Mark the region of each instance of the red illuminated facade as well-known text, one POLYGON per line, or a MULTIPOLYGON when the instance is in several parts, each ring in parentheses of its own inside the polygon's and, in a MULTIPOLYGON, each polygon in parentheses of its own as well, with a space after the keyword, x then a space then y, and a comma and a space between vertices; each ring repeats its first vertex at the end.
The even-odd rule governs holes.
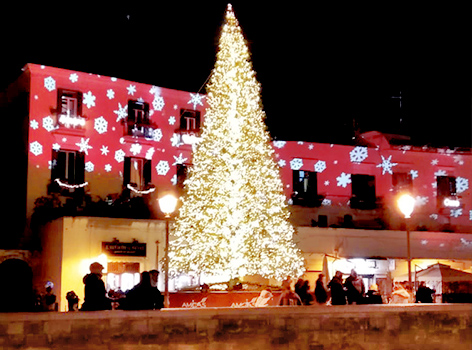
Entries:
MULTIPOLYGON (((22 211, 27 219, 27 228, 33 214, 52 198, 59 200, 64 215, 128 216, 141 218, 156 218, 160 215, 155 201, 159 193, 169 190, 179 191, 185 178, 187 167, 191 164, 192 144, 198 140, 206 106, 205 95, 168 89, 99 75, 28 64, 19 80, 4 95, 3 102, 14 114, 24 133, 22 146, 18 146, 21 161, 19 169, 25 169, 26 179, 19 170, 17 182, 26 184, 20 197, 26 198, 26 209, 22 211)), ((396 140, 377 132, 361 134, 356 146, 298 142, 273 141, 273 145, 295 225, 306 226, 387 229, 399 229, 403 221, 395 207, 395 196, 401 191, 408 190, 416 197, 417 203, 411 224, 415 230, 472 232, 472 197, 469 185, 472 174, 472 155, 468 150, 420 148, 404 145, 395 145, 396 140)))

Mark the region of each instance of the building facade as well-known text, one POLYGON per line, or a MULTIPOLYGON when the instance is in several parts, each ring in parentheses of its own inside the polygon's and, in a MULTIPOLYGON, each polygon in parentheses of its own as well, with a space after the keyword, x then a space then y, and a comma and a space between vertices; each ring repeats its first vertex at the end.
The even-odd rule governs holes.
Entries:
MULTIPOLYGON (((181 193, 187 170, 192 160, 192 148, 198 140, 206 106, 205 95, 168 89, 99 75, 28 64, 20 78, 0 96, 2 113, 12 121, 12 133, 20 132, 24 137, 12 140, 12 161, 16 163, 17 174, 9 187, 12 200, 8 213, 17 225, 11 234, 1 238, 4 246, 18 245, 31 249, 42 248, 41 267, 36 274, 38 285, 53 279, 65 311, 65 293, 73 289, 82 297, 81 279, 90 261, 100 259, 106 264, 108 286, 115 289, 132 285, 139 272, 160 267, 159 257, 163 257, 164 226, 156 199, 164 192, 181 193)), ((406 243, 404 236, 405 224, 412 232, 413 256, 421 266, 439 260, 468 271, 472 265, 472 191, 469 187, 472 171, 472 155, 470 150, 415 147, 404 144, 398 136, 386 135, 373 131, 361 135, 353 146, 276 140, 272 142, 292 214, 292 223, 298 227, 297 243, 307 259, 307 276, 311 281, 323 268, 323 261, 328 259, 330 270, 341 269, 347 274, 350 268, 365 269, 366 283, 376 283, 392 273, 400 278, 405 273, 406 243), (416 199, 414 215, 406 223, 397 209, 395 199, 403 191, 411 192, 416 199)), ((196 281, 176 281, 175 287, 196 281)))

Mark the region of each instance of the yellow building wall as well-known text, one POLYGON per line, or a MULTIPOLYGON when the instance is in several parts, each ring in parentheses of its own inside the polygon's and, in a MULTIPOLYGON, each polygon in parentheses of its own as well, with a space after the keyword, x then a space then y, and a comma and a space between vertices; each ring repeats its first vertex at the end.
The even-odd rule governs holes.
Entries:
POLYGON ((60 288, 56 289, 60 311, 67 311, 66 293, 73 290, 79 297, 79 306, 84 302, 84 289, 83 278, 89 271, 89 267, 92 262, 99 261, 105 268, 107 262, 140 262, 140 272, 155 269, 159 269, 158 260, 164 256, 165 234, 165 222, 157 220, 145 220, 91 217, 66 217, 58 219, 63 221, 62 230, 62 250, 57 247, 59 240, 51 235, 49 241, 51 245, 57 246, 49 249, 62 256, 62 267, 60 281, 60 288), (121 242, 129 243, 135 240, 146 244, 146 257, 127 257, 103 256, 101 248, 103 242, 110 242, 115 238, 121 242))

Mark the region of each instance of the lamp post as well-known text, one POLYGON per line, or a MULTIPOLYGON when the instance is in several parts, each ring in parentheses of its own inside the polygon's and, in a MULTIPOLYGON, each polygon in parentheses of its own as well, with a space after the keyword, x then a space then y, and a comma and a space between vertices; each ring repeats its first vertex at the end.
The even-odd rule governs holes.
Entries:
POLYGON ((165 263, 164 267, 165 275, 165 280, 164 303, 164 307, 167 308, 169 307, 169 287, 168 289, 169 281, 169 255, 168 257, 169 249, 169 224, 171 215, 175 210, 177 203, 177 198, 171 194, 168 194, 158 199, 160 210, 165 214, 166 224, 165 251, 165 263))
POLYGON ((408 280, 410 291, 412 291, 411 268, 411 263, 410 240, 410 234, 409 227, 407 218, 409 220, 414 209, 415 199, 409 194, 403 194, 398 198, 397 203, 398 207, 404 216, 405 220, 405 227, 407 235, 407 250, 408 272, 408 280))

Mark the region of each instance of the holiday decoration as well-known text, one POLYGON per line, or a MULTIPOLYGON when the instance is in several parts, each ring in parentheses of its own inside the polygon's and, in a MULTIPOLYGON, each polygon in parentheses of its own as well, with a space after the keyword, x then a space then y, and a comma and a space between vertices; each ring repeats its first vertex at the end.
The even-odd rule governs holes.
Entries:
MULTIPOLYGON (((293 240, 294 230, 288 220, 289 214, 285 201, 283 186, 265 125, 260 98, 260 88, 249 60, 249 52, 232 8, 228 5, 225 23, 222 29, 216 63, 207 88, 209 104, 200 142, 193 155, 193 167, 185 184, 186 193, 175 224, 174 237, 170 247, 170 268, 176 273, 192 271, 209 275, 228 276, 233 277, 258 274, 267 277, 282 279, 289 275, 300 276, 304 270, 304 262, 293 240)), ((199 104, 198 95, 191 94, 190 103, 199 104)))

